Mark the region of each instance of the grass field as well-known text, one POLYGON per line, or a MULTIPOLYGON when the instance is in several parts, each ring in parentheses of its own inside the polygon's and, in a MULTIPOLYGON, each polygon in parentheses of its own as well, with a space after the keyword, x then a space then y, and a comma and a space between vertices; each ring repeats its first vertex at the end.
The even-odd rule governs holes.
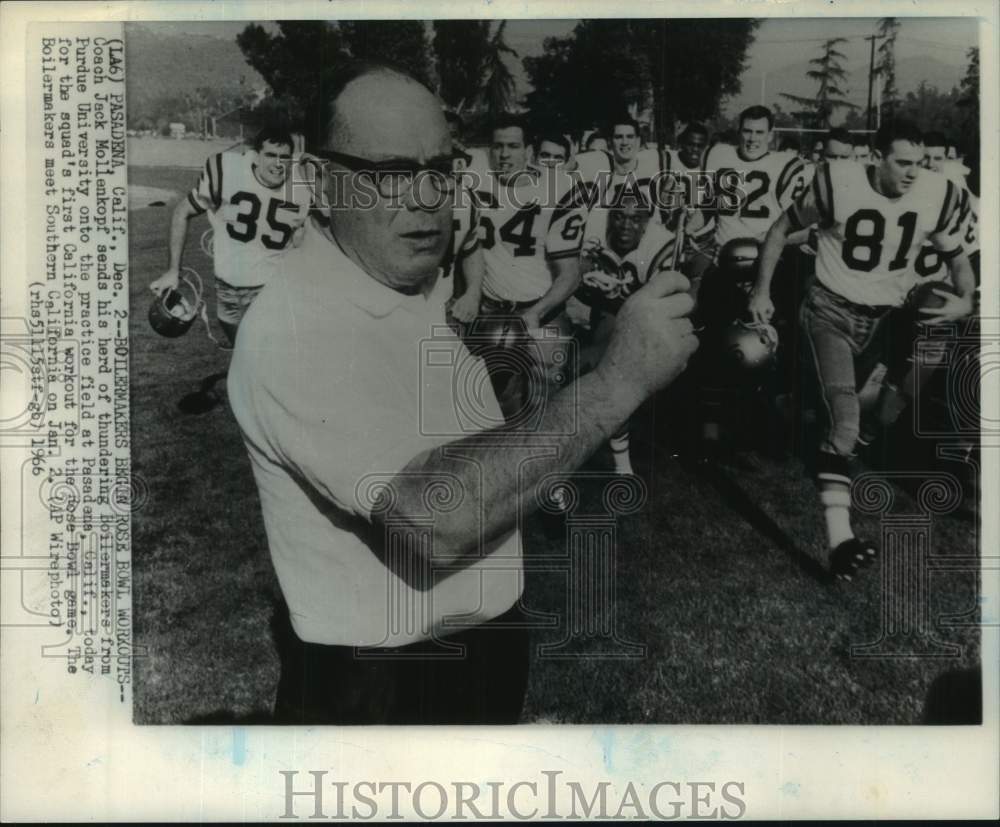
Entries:
MULTIPOLYGON (((879 639, 883 606, 891 605, 877 566, 852 584, 836 584, 823 577, 821 514, 801 460, 752 451, 748 467, 725 465, 716 473, 676 461, 668 437, 671 406, 662 399, 640 412, 635 425, 633 457, 650 493, 646 507, 618 523, 616 620, 620 638, 646 646, 644 659, 616 660, 582 657, 565 660, 534 657, 524 717, 526 722, 633 723, 907 724, 919 722, 932 681, 944 671, 979 665, 977 573, 944 570, 930 575, 928 615, 934 640, 960 646, 959 657, 851 657, 851 647, 879 639), (945 614, 963 615, 959 624, 940 621, 945 614)), ((271 627, 280 595, 269 558, 253 477, 236 423, 225 405, 202 415, 182 414, 176 403, 204 377, 225 369, 229 357, 212 345, 199 325, 178 341, 159 338, 147 325, 148 284, 165 266, 169 205, 131 212, 132 383, 133 477, 148 488, 148 498, 134 514, 133 547, 137 647, 134 717, 137 723, 266 722, 279 671, 271 627)), ((937 517, 931 525, 931 554, 958 557, 976 554, 978 521, 966 517, 937 517)), ((565 618, 567 595, 562 572, 532 574, 527 582, 526 606, 565 618)), ((198 170, 132 167, 130 183, 182 192, 194 184, 198 170)), ((524 528, 527 555, 552 553, 562 542, 545 521, 532 517, 524 528)), ((932 447, 901 435, 891 448, 915 470, 932 469, 932 447)), ((196 244, 208 222, 199 217, 192 223, 185 262, 209 277, 212 265, 196 244)), ((908 492, 896 490, 895 512, 918 510, 908 492)), ((877 517, 860 520, 867 537, 881 536, 877 517)), ((537 631, 538 644, 559 640, 558 631, 537 631)), ((599 453, 587 469, 606 470, 610 461, 599 453)), ((584 490, 584 506, 591 507, 598 493, 584 490)))

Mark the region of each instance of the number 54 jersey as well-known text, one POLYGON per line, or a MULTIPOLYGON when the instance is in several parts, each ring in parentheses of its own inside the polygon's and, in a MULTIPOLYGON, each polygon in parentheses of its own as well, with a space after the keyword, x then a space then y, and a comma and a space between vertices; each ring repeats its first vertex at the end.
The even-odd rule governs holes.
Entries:
POLYGON ((292 243, 294 234, 307 218, 311 197, 310 188, 301 180, 293 181, 290 173, 279 187, 271 188, 259 182, 254 171, 255 153, 222 152, 208 158, 198 184, 188 195, 189 202, 199 213, 207 211, 214 233, 214 268, 216 277, 235 287, 256 287, 265 285, 276 272, 281 255, 292 243))
POLYGON ((923 169, 908 190, 897 198, 889 198, 876 191, 874 183, 875 168, 838 160, 818 166, 812 184, 788 212, 794 229, 802 229, 814 223, 818 224, 816 275, 820 282, 832 291, 856 304, 871 306, 900 306, 916 279, 913 263, 928 238, 944 261, 962 252, 959 236, 948 231, 960 200, 958 188, 945 176, 923 169))
POLYGON ((573 200, 572 178, 557 170, 531 170, 516 174, 509 183, 503 183, 492 176, 487 177, 473 194, 479 215, 479 242, 485 262, 484 294, 494 299, 518 302, 538 301, 550 288, 553 282, 549 261, 579 257, 586 217, 586 209, 573 200))

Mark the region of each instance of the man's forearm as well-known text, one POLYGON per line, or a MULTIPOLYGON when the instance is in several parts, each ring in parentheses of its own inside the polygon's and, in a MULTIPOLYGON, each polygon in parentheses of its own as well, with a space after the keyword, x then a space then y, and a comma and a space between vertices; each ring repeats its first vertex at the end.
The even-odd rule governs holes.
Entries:
POLYGON ((573 295, 579 286, 581 278, 581 270, 579 258, 561 259, 554 279, 550 288, 531 308, 540 319, 544 319, 547 315, 567 301, 569 297, 573 295))
POLYGON ((180 270, 182 256, 186 238, 188 222, 191 216, 191 212, 187 205, 187 199, 183 198, 176 206, 172 215, 168 242, 169 258, 168 269, 173 270, 180 270))
POLYGON ((774 272, 785 245, 789 227, 788 219, 783 215, 770 229, 761 250, 757 277, 754 288, 755 292, 765 295, 769 295, 774 272))
POLYGON ((478 297, 482 297, 482 288, 485 275, 485 263, 481 253, 474 252, 461 258, 459 264, 465 288, 464 292, 478 297))
POLYGON ((975 290, 975 274, 967 255, 963 252, 949 261, 949 271, 952 282, 955 289, 961 297, 971 299, 975 290))
POLYGON ((434 515, 434 561, 446 562, 477 553, 483 542, 513 528, 518 514, 534 510, 537 484, 549 473, 574 471, 625 422, 642 400, 640 395, 626 392, 623 383, 612 383, 597 369, 547 399, 540 423, 535 432, 524 431, 522 440, 515 437, 507 425, 454 441, 417 457, 393 480, 394 508, 388 516, 405 521, 405 516, 424 513, 427 489, 437 479, 453 484, 456 479, 463 497, 461 506, 449 512, 434 515))

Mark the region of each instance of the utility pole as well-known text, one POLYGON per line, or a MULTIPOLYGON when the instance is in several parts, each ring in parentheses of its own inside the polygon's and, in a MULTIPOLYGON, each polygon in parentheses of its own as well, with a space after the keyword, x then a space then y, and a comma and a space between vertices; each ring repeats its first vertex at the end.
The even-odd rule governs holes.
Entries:
POLYGON ((875 40, 880 39, 878 35, 872 35, 863 38, 870 41, 870 57, 866 119, 866 128, 870 131, 872 128, 872 119, 873 115, 872 106, 873 89, 875 69, 874 70, 875 48, 875 40))

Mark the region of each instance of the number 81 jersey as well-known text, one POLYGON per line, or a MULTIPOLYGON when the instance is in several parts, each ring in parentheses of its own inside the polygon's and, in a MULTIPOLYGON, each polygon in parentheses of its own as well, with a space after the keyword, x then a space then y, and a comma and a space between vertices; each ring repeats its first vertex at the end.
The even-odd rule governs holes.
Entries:
POLYGON ((188 195, 189 202, 199 213, 207 211, 214 233, 214 270, 217 278, 235 287, 255 287, 265 285, 276 271, 281 255, 291 244, 295 231, 307 217, 311 196, 310 188, 299 181, 293 187, 291 176, 287 176, 284 183, 274 188, 267 187, 258 180, 254 172, 254 153, 223 152, 208 158, 198 184, 188 195))
POLYGON ((573 202, 572 180, 562 172, 545 170, 519 172, 510 183, 502 183, 490 175, 473 194, 479 214, 479 242, 485 261, 484 293, 491 298, 516 302, 534 302, 550 289, 553 278, 548 264, 552 260, 579 256, 586 216, 586 208, 573 202))
POLYGON ((957 187, 940 174, 923 169, 906 192, 897 198, 887 198, 874 188, 875 169, 844 161, 819 165, 812 184, 788 212, 794 230, 818 223, 816 276, 825 287, 856 304, 871 306, 900 306, 915 282, 914 261, 928 238, 945 261, 962 251, 958 237, 947 232, 960 199, 957 187))

